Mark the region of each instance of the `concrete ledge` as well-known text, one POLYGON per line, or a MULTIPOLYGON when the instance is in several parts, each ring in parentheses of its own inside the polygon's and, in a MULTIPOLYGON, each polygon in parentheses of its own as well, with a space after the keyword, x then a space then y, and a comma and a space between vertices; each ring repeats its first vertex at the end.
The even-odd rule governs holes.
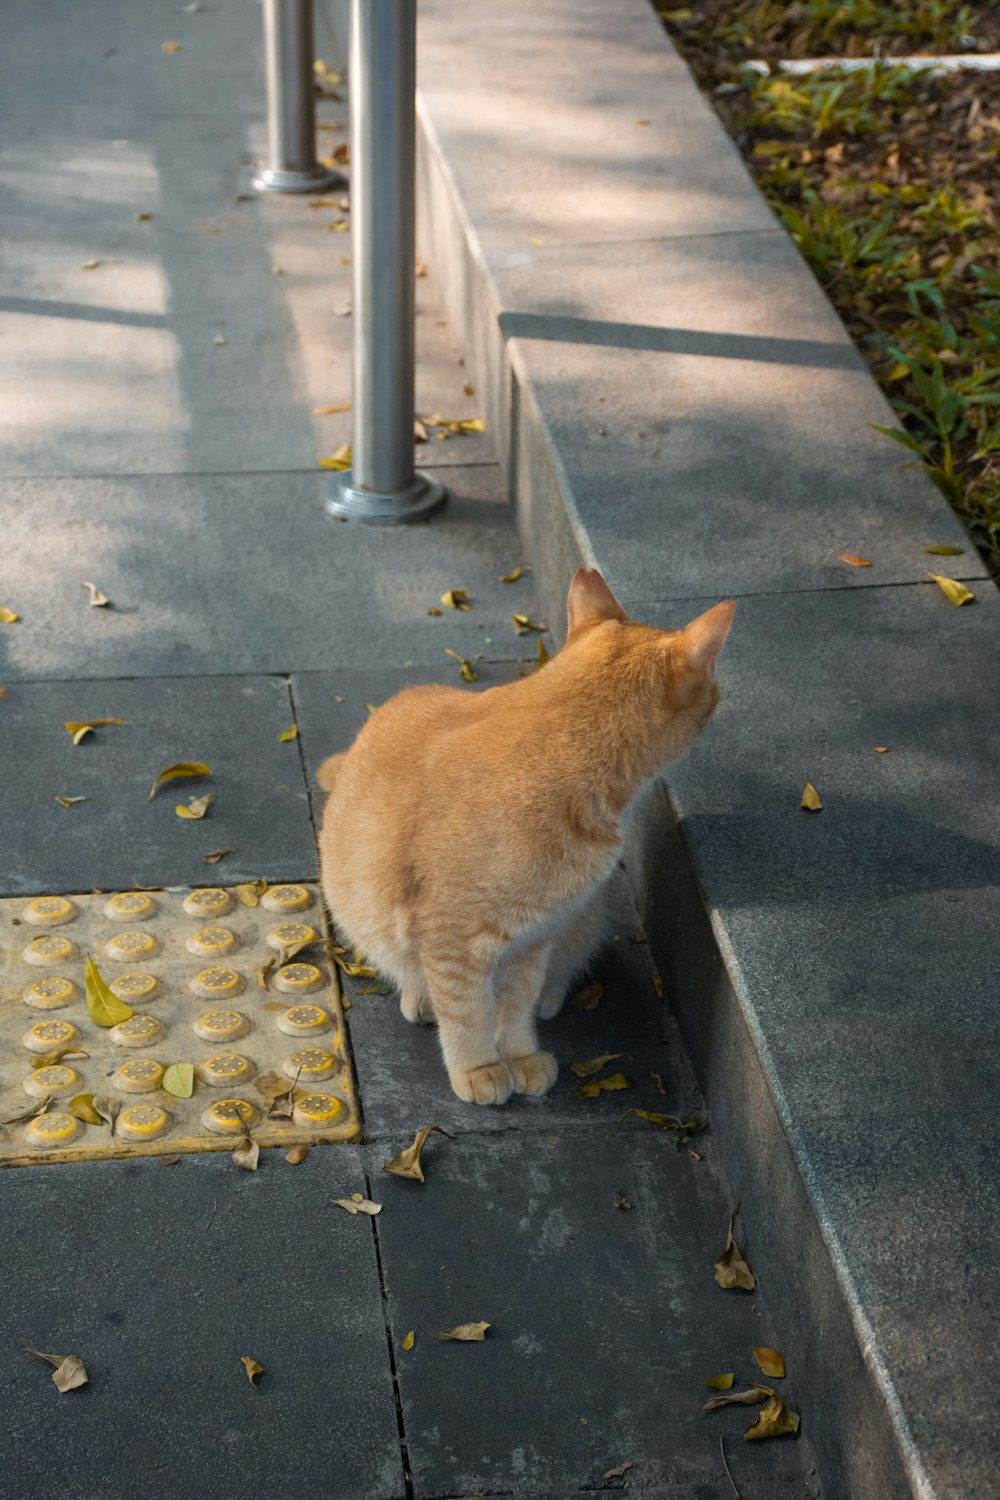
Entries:
POLYGON ((1000 638, 1000 603, 990 582, 973 583, 979 602, 956 611, 926 578, 926 543, 965 545, 952 574, 982 581, 984 569, 939 493, 869 426, 894 419, 833 310, 778 225, 645 0, 510 0, 502 19, 481 0, 456 13, 441 0, 421 0, 418 236, 466 350, 544 599, 556 619, 574 566, 597 565, 636 617, 673 628, 724 595, 743 597, 722 675, 724 702, 703 744, 655 790, 633 831, 629 872, 711 1111, 733 1200, 742 1199, 750 1252, 780 1292, 788 1356, 810 1381, 805 1414, 832 1500, 953 1500, 990 1492, 999 1458, 988 1398, 998 1359, 981 1320, 1000 1244, 994 1059, 1000 841, 996 698, 984 684, 1000 638), (826 807, 816 818, 797 807, 806 778, 819 785, 826 807), (835 561, 840 551, 863 552, 874 566, 857 572, 835 561))

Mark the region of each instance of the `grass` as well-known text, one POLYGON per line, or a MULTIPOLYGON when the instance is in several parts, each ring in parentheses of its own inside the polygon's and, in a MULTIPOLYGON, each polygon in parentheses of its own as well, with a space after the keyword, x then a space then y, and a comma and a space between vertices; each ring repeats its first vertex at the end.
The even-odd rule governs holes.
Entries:
POLYGON ((952 47, 957 30, 973 24, 974 7, 938 0, 915 0, 892 7, 891 29, 874 30, 888 8, 867 0, 848 5, 821 0, 786 6, 705 0, 667 21, 741 148, 769 201, 840 313, 897 413, 898 424, 879 428, 929 474, 967 525, 974 542, 1000 578, 1000 75, 933 76, 891 64, 851 74, 833 71, 804 78, 760 77, 718 44, 717 31, 747 26, 751 54, 773 24, 808 29, 810 45, 826 40, 941 36, 935 45, 952 47))

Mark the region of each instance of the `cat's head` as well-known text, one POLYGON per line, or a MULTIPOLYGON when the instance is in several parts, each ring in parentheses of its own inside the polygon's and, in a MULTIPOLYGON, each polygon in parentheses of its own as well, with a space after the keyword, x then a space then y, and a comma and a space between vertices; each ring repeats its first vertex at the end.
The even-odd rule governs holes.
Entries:
POLYGON ((579 568, 570 585, 567 602, 568 629, 567 645, 619 679, 625 692, 633 691, 648 705, 650 729, 662 744, 664 763, 682 753, 699 734, 719 701, 714 666, 731 628, 736 604, 725 600, 697 617, 682 630, 664 631, 632 620, 620 605, 598 571, 579 568))

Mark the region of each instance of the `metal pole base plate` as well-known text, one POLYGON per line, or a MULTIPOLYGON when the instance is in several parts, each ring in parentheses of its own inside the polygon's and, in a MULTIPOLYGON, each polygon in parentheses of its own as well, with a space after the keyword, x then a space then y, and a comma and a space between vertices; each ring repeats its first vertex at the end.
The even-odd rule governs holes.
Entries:
POLYGON ((262 192, 303 193, 320 191, 346 185, 346 179, 337 171, 317 166, 306 170, 287 170, 262 168, 253 177, 252 184, 255 189, 262 192))
POLYGON ((396 525, 425 520, 442 508, 447 502, 448 492, 441 483, 417 470, 412 484, 404 491, 386 494, 354 488, 352 471, 348 470, 330 477, 324 488, 324 502, 326 510, 337 519, 380 525, 396 525))

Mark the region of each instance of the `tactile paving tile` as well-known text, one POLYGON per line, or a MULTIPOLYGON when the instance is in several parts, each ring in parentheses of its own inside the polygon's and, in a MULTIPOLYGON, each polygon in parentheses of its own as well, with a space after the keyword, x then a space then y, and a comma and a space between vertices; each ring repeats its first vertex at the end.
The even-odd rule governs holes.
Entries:
POLYGON ((361 1130, 336 971, 322 949, 308 949, 281 967, 282 947, 326 930, 315 886, 270 885, 255 907, 242 904, 234 889, 218 888, 0 900, 0 1121, 0 1166, 233 1149, 248 1129, 260 1146, 360 1139, 361 1130), (134 1016, 109 1029, 91 1021, 85 999, 85 966, 87 957, 134 1016), (84 1123, 65 1111, 66 1102, 80 1094, 111 1097, 116 1111, 114 1128, 84 1123), (254 1081, 275 1072, 295 1083, 293 1119, 267 1119, 271 1095, 254 1081), (176 1098, 161 1087, 166 1068, 175 1063, 193 1064, 196 1078, 191 1099, 176 1098), (33 1068, 40 1056, 73 1046, 89 1054, 33 1068), (46 1112, 24 1121, 13 1118, 48 1096, 46 1112), (271 959, 266 990, 258 976, 271 959))

